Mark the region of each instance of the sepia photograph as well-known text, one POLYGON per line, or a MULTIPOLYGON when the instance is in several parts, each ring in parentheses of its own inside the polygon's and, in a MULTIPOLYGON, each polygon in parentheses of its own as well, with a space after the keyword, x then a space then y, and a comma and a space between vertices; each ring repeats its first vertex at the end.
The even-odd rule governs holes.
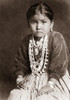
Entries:
POLYGON ((0 0, 0 100, 70 100, 70 0, 0 0))

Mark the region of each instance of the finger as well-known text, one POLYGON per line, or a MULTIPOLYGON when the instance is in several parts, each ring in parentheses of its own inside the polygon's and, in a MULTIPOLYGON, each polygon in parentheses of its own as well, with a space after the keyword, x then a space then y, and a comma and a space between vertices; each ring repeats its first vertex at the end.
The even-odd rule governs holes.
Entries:
POLYGON ((18 83, 24 80, 22 79, 24 78, 17 78, 16 81, 16 83, 18 83))
POLYGON ((52 88, 48 88, 45 90, 46 89, 41 89, 38 94, 39 96, 44 94, 48 94, 54 90, 52 88))
POLYGON ((19 88, 19 89, 23 87, 19 84, 17 84, 17 88, 19 88))
POLYGON ((40 90, 42 91, 39 91, 38 96, 42 95, 43 93, 44 95, 44 90, 40 90))
POLYGON ((23 86, 22 82, 19 82, 17 85, 18 88, 21 88, 23 86))
POLYGON ((48 94, 54 90, 52 89, 47 91, 46 90, 45 94, 48 94))

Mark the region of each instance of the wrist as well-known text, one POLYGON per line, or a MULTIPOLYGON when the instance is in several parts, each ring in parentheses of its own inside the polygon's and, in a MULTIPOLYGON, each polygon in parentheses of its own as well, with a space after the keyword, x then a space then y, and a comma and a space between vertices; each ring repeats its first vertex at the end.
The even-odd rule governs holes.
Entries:
POLYGON ((50 78, 49 81, 52 81, 54 84, 58 81, 54 78, 50 78))
POLYGON ((16 81, 17 85, 18 84, 21 82, 22 84, 23 80, 23 76, 22 75, 18 75, 16 81))
POLYGON ((48 86, 54 89, 55 85, 54 82, 50 81, 48 81, 48 86))
POLYGON ((23 76, 22 75, 18 75, 17 78, 23 78, 23 76))

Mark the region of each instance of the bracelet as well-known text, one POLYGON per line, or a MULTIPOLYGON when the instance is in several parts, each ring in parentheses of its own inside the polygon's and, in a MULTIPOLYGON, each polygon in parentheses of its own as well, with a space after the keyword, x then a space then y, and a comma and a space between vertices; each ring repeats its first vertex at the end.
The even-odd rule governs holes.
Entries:
POLYGON ((56 87, 55 86, 55 84, 51 81, 48 82, 48 86, 50 86, 52 88, 56 87))
POLYGON ((23 78, 23 76, 22 75, 18 75, 17 78, 23 78))

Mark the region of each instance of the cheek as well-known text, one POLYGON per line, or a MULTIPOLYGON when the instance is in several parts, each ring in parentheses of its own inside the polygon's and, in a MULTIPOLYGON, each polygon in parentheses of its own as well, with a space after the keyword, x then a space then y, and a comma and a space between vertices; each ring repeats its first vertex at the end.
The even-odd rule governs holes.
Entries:
POLYGON ((30 30, 33 32, 36 30, 35 25, 30 25, 30 30))
POLYGON ((33 29, 34 27, 34 25, 32 24, 30 24, 30 28, 33 29))
POLYGON ((48 25, 44 27, 44 29, 45 31, 49 31, 51 27, 49 26, 51 25, 48 25))
POLYGON ((46 27, 45 26, 43 30, 46 34, 50 32, 50 26, 46 27))

